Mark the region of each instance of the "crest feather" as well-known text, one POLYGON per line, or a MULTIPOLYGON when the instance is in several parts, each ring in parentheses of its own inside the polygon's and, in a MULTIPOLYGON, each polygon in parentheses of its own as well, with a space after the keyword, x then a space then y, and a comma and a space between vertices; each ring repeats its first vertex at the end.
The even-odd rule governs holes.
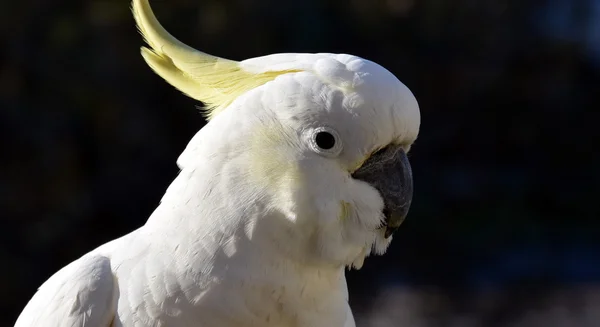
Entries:
POLYGON ((300 71, 296 70, 268 71, 261 73, 253 73, 243 70, 239 62, 221 58, 204 53, 190 47, 179 41, 164 29, 155 16, 147 0, 132 0, 132 11, 139 30, 145 41, 152 48, 141 47, 141 54, 149 66, 160 76, 173 86, 188 96, 205 104, 208 118, 212 118, 229 105, 238 97, 244 93, 268 82, 280 75, 300 71))

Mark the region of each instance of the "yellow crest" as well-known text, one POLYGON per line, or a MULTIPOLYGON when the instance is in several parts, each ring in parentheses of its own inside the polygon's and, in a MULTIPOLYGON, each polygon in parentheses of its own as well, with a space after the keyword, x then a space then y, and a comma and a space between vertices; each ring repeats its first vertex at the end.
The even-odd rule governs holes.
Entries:
POLYGON ((259 73, 252 73, 244 70, 240 67, 239 62, 221 58, 198 51, 182 43, 165 30, 156 18, 147 0, 132 0, 132 11, 139 30, 146 42, 151 48, 142 47, 141 52, 144 59, 153 70, 170 84, 192 98, 201 101, 207 105, 206 111, 209 119, 213 117, 229 105, 238 97, 244 93, 268 82, 283 74, 295 72, 299 70, 270 71, 259 73))

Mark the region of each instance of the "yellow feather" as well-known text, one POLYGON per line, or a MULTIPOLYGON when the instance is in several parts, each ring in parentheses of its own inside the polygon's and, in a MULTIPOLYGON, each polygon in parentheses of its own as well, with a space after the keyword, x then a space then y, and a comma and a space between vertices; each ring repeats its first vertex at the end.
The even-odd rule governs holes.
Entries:
POLYGON ((345 201, 341 201, 340 204, 340 208, 341 206, 339 217, 338 217, 340 221, 346 221, 349 216, 352 209, 352 205, 349 203, 345 201))
POLYGON ((141 52, 143 57, 151 69, 173 86, 191 98, 201 101, 207 105, 206 111, 209 119, 216 115, 228 106, 237 98, 244 93, 275 79, 277 76, 300 71, 296 70, 270 71, 257 74, 245 71, 240 67, 239 62, 221 58, 198 51, 182 43, 167 32, 157 20, 147 0, 132 0, 132 11, 139 30, 145 41, 152 49, 142 47, 141 52))

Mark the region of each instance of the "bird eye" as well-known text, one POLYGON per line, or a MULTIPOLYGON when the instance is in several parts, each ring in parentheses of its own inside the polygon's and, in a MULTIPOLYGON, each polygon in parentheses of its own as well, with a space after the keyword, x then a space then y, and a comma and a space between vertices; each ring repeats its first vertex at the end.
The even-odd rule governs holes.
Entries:
POLYGON ((332 149, 335 145, 335 137, 330 133, 325 131, 321 131, 321 132, 316 133, 315 140, 317 146, 322 149, 327 150, 332 149))
POLYGON ((310 144, 313 151, 326 156, 337 156, 341 151, 342 147, 342 143, 338 133, 333 129, 329 127, 320 127, 313 129, 309 130, 308 137, 309 144, 310 144))

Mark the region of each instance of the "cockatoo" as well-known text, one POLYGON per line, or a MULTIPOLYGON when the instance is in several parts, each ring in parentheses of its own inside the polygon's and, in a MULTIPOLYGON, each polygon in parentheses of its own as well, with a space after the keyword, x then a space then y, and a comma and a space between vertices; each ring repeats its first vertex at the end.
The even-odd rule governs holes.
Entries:
POLYGON ((142 47, 141 54, 149 66, 170 84, 205 105, 209 122, 194 136, 178 159, 179 173, 144 226, 124 236, 102 245, 61 269, 43 284, 27 305, 16 322, 16 327, 46 326, 127 327, 156 326, 179 327, 353 327, 355 323, 349 306, 345 267, 359 268, 370 253, 383 254, 392 240, 392 235, 405 218, 412 199, 413 181, 407 153, 418 135, 420 120, 418 104, 411 91, 390 72, 373 62, 348 54, 275 54, 237 62, 216 57, 196 50, 178 41, 160 25, 146 0, 133 0, 132 10, 139 29, 150 48, 142 47))

